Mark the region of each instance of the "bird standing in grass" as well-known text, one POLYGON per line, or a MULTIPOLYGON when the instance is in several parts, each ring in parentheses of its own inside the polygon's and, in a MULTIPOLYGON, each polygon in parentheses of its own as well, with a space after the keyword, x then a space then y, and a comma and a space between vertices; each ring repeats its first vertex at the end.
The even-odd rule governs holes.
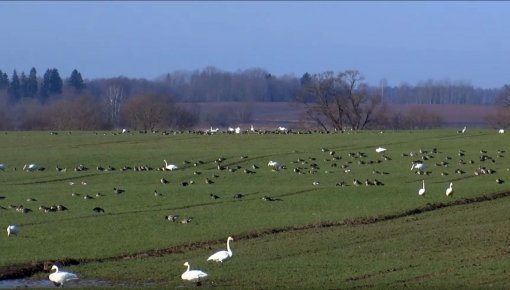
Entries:
POLYGON ((16 225, 9 225, 7 228, 7 234, 8 236, 15 235, 19 232, 19 227, 16 225))
POLYGON ((172 171, 178 169, 178 167, 174 164, 168 164, 166 160, 164 160, 165 165, 165 169, 168 170, 172 171))
POLYGON ((447 188, 445 194, 446 192, 446 196, 450 196, 453 195, 453 183, 450 183, 449 187, 447 188))
POLYGON ((49 275, 49 280, 55 284, 57 286, 63 287, 65 282, 66 283, 70 281, 77 280, 78 278, 76 274, 70 272, 60 271, 59 270, 58 266, 54 265, 53 265, 51 269, 51 271, 55 270, 56 271, 49 275))
POLYGON ((228 237, 227 242, 227 250, 225 251, 226 250, 219 251, 209 257, 207 260, 208 261, 223 262, 223 261, 231 258, 232 256, 232 252, 229 243, 234 240, 232 237, 228 237))
POLYGON ((425 194, 425 184, 424 180, 422 180, 423 184, 422 188, 419 189, 418 193, 421 197, 422 196, 425 194))

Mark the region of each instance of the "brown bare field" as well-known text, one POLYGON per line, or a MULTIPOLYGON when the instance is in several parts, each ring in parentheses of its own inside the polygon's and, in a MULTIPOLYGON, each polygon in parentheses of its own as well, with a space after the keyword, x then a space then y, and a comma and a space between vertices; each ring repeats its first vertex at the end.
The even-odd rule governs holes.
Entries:
POLYGON ((487 126, 485 119, 488 115, 495 113, 498 107, 493 105, 389 105, 390 109, 394 112, 400 112, 404 113, 414 108, 424 109, 439 114, 443 119, 444 127, 466 126, 483 127, 487 126))
MULTIPOLYGON (((252 114, 253 125, 259 128, 274 129, 280 126, 285 126, 289 128, 300 128, 312 125, 305 119, 303 106, 295 103, 287 102, 255 103, 229 102, 220 102, 216 103, 199 103, 201 114, 205 114, 227 108, 231 111, 235 112, 248 107, 252 110, 252 114)), ((441 116, 443 120, 443 127, 449 128, 453 128, 466 126, 471 127, 487 127, 486 116, 495 113, 498 107, 494 105, 421 105, 414 104, 410 105, 398 105, 392 104, 387 106, 391 112, 404 114, 417 108, 435 113, 441 116)), ((234 126, 249 127, 251 124, 231 124, 234 126)), ((201 124, 203 126, 208 129, 209 124, 201 124)))

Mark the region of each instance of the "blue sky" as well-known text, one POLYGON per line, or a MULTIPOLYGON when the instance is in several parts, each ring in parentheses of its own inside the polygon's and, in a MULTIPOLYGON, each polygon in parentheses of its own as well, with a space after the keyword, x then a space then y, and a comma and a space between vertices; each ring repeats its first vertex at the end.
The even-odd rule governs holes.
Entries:
POLYGON ((358 69, 370 84, 378 84, 381 79, 386 79, 389 85, 412 84, 430 79, 438 80, 465 81, 479 87, 496 88, 510 82, 510 26, 507 19, 510 14, 510 2, 444 2, 440 1, 406 2, 356 1, 350 2, 285 1, 277 2, 212 1, 180 2, 171 1, 139 2, 134 1, 58 2, 27 1, 23 2, 0 2, 0 24, 2 28, 0 51, 0 69, 11 75, 14 69, 27 72, 34 66, 41 76, 47 68, 57 68, 65 78, 75 67, 87 79, 120 76, 153 79, 171 71, 202 69, 207 66, 214 66, 222 70, 231 72, 257 67, 278 75, 291 74, 300 77, 304 72, 316 73, 331 70, 336 72, 352 69, 358 69))

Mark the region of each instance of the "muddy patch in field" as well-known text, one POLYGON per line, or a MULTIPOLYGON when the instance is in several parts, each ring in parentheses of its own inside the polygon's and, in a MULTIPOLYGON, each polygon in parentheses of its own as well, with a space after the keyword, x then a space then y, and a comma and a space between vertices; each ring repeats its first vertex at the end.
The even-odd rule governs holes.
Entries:
MULTIPOLYGON (((49 280, 21 279, 11 279, 7 280, 0 280, 0 289, 5 289, 28 288, 55 288, 57 287, 49 280)), ((129 284, 120 285, 116 283, 109 281, 90 279, 81 279, 64 284, 66 288, 72 288, 97 287, 102 288, 118 287, 129 288, 129 284)))

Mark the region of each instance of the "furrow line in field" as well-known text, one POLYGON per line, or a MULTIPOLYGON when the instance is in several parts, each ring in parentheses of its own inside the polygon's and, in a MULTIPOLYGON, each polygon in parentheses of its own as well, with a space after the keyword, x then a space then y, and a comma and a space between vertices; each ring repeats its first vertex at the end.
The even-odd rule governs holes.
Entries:
MULTIPOLYGON (((510 191, 491 194, 486 194, 476 197, 460 199, 448 202, 427 203, 426 205, 398 213, 377 216, 352 218, 335 221, 327 221, 319 223, 283 227, 243 233, 235 235, 235 240, 250 240, 276 234, 295 231, 300 231, 319 228, 326 228, 338 226, 354 226, 372 224, 416 215, 449 207, 466 205, 510 197, 510 191)), ((132 254, 81 260, 69 258, 59 260, 36 262, 18 265, 6 266, 0 267, 0 280, 23 278, 30 276, 42 271, 48 271, 49 267, 53 263, 58 262, 64 266, 69 265, 75 265, 83 263, 114 261, 152 257, 159 257, 171 254, 184 252, 207 248, 224 242, 224 238, 219 239, 203 241, 173 246, 168 248, 151 250, 132 254)))

